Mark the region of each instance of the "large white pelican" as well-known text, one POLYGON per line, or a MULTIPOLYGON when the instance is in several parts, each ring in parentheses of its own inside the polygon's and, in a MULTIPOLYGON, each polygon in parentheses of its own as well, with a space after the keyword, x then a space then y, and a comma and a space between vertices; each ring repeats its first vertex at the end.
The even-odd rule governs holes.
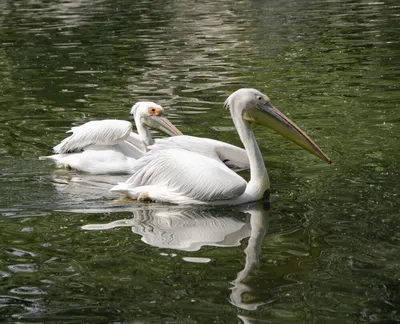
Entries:
POLYGON ((318 157, 330 163, 332 162, 307 135, 288 118, 272 105, 269 98, 256 89, 239 89, 228 97, 225 104, 230 110, 233 121, 247 153, 250 163, 250 179, 248 183, 242 178, 219 161, 199 154, 182 149, 170 149, 150 152, 138 160, 133 170, 133 174, 128 180, 113 187, 110 191, 123 193, 132 199, 158 201, 179 204, 196 204, 235 205, 259 200, 270 186, 269 179, 260 150, 249 124, 261 124, 269 127, 318 157))
POLYGON ((135 122, 138 134, 132 132, 132 125, 129 121, 119 120, 107 120, 91 121, 73 128, 66 133, 72 133, 72 135, 66 138, 59 144, 52 149, 56 154, 49 156, 41 157, 41 159, 49 159, 55 162, 58 167, 70 168, 94 174, 117 173, 132 173, 136 159, 142 157, 147 150, 147 146, 154 144, 149 128, 156 128, 170 135, 181 135, 182 133, 167 119, 163 117, 164 109, 159 105, 153 102, 138 102, 132 107, 131 112, 135 122))

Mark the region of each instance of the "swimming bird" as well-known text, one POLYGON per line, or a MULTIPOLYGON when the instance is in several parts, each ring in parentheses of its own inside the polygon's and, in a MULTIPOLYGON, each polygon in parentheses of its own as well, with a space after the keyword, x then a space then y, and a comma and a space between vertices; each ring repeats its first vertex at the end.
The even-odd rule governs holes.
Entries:
POLYGON ((261 152, 249 124, 259 124, 269 127, 306 150, 331 164, 331 161, 307 135, 287 117, 272 105, 268 96, 255 89, 244 88, 236 91, 229 96, 225 102, 225 106, 229 108, 233 122, 246 151, 250 162, 250 179, 248 183, 241 177, 220 161, 192 152, 182 149, 170 149, 155 151, 151 151, 138 160, 134 167, 132 176, 126 181, 111 188, 111 192, 120 192, 133 199, 165 202, 177 204, 195 204, 234 205, 256 201, 262 198, 266 190, 270 188, 270 183, 261 152))
POLYGON ((133 132, 131 122, 123 120, 114 120, 110 119, 94 121, 90 121, 82 125, 76 127, 72 127, 67 133, 72 133, 72 135, 66 138, 53 148, 55 155, 40 157, 42 159, 49 159, 55 162, 58 167, 75 169, 93 174, 120 173, 131 173, 136 160, 144 155, 147 150, 147 146, 154 144, 149 128, 156 128, 172 136, 182 134, 169 120, 164 117, 164 108, 153 102, 146 102, 142 101, 136 103, 132 108, 130 112, 135 122, 138 134, 133 132))

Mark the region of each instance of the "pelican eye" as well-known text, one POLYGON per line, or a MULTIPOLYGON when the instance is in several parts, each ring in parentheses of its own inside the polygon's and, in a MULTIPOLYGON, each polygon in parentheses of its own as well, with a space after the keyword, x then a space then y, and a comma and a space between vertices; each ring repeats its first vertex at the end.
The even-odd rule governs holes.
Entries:
POLYGON ((257 99, 260 101, 263 99, 262 96, 258 96, 257 99))
POLYGON ((163 113, 163 111, 159 108, 154 107, 150 107, 149 106, 148 111, 149 116, 161 116, 163 113))

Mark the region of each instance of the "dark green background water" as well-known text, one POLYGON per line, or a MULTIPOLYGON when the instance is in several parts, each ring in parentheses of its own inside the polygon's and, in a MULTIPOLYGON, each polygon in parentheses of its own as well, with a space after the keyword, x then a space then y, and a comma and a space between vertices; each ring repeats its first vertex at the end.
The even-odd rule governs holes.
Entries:
POLYGON ((399 144, 400 104, 400 4, 395 0, 373 1, 286 1, 112 1, 108 0, 18 1, 0 1, 0 322, 93 323, 400 323, 400 222, 399 217, 400 159, 399 144), (241 144, 222 103, 230 93, 241 87, 254 87, 269 95, 273 103, 303 128, 334 161, 332 166, 327 165, 264 128, 254 128, 270 174, 272 201, 270 206, 245 206, 241 208, 185 208, 157 205, 115 204, 108 188, 127 177, 90 176, 76 172, 55 170, 50 163, 38 160, 39 156, 48 155, 70 127, 94 119, 111 118, 128 119, 130 107, 138 100, 148 99, 163 105, 168 111, 170 119, 185 133, 241 144), (81 225, 107 224, 108 230, 82 230, 81 225))

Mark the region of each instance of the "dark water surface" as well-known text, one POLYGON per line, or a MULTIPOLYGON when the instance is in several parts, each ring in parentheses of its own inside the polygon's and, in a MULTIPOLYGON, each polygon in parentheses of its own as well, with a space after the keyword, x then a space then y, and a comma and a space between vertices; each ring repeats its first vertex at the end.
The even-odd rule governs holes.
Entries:
POLYGON ((400 4, 396 1, 288 1, 111 1, 107 0, 0 1, 0 322, 29 323, 400 323, 400 222, 399 218, 400 158, 400 4), (115 203, 108 189, 126 176, 90 176, 77 172, 55 169, 49 162, 37 160, 39 156, 48 155, 70 127, 95 119, 111 118, 128 119, 130 107, 138 100, 153 100, 168 109, 169 119, 185 133, 213 138, 240 145, 223 102, 230 93, 241 87, 254 87, 268 94, 272 102, 304 129, 333 160, 333 165, 329 166, 260 126, 254 129, 271 177, 272 203, 232 208, 193 208, 161 205, 115 203))

